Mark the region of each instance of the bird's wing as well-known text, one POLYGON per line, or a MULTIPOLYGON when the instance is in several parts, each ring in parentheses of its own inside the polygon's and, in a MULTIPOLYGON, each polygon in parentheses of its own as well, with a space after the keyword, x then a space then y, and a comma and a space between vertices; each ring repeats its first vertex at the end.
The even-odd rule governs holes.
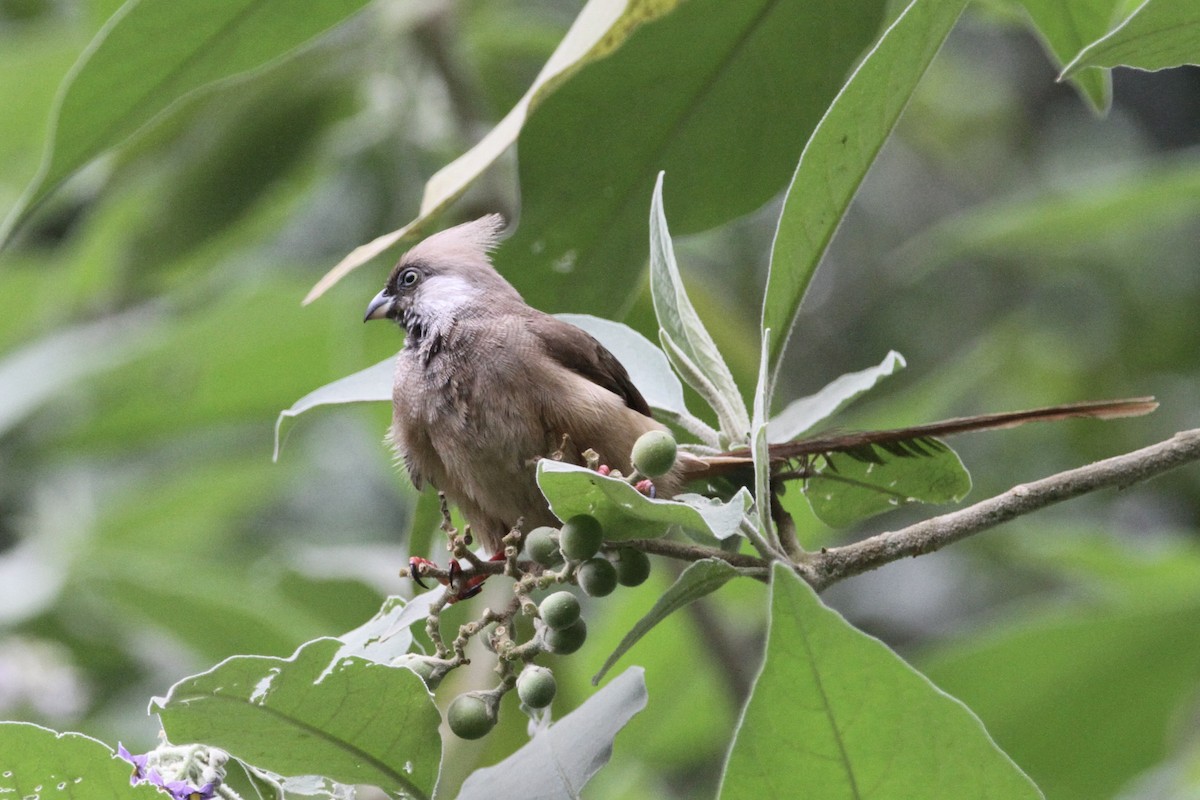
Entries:
POLYGON ((539 313, 530 319, 528 329, 537 337, 548 356, 564 367, 621 397, 628 407, 646 416, 651 416, 650 407, 630 378, 625 368, 616 357, 593 337, 581 329, 551 316, 539 313))

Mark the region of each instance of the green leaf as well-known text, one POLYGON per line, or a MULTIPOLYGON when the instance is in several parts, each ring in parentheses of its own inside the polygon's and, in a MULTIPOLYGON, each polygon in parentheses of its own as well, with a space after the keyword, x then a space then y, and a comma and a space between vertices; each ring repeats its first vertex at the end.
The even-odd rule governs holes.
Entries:
POLYGON ((755 485, 755 504, 758 529, 765 541, 754 542, 760 550, 765 550, 764 544, 769 545, 778 539, 774 531, 771 504, 771 458, 768 443, 768 418, 770 399, 770 385, 768 363, 772 333, 771 328, 763 328, 759 364, 754 403, 751 445, 755 485))
POLYGON ((601 522, 606 540, 623 540, 664 536, 673 525, 705 535, 726 538, 731 535, 726 526, 733 516, 731 510, 746 510, 751 502, 749 492, 741 491, 727 503, 709 502, 702 505, 647 497, 623 480, 602 475, 592 470, 567 463, 544 459, 538 463, 537 481, 553 512, 562 520, 581 514, 590 514, 601 522))
POLYGON ((248 73, 279 59, 339 23, 365 5, 368 0, 311 0, 300 14, 289 0, 214 0, 201 4, 162 0, 134 0, 122 7, 97 35, 62 85, 52 124, 53 132, 39 173, 0 229, 0 243, 4 242, 21 216, 67 177, 99 155, 116 146, 170 108, 177 101, 202 87, 248 73))
POLYGON ((428 613, 428 605, 418 602, 412 609, 409 602, 399 596, 389 596, 379 611, 371 619, 352 630, 338 637, 344 644, 335 660, 355 657, 386 666, 399 656, 408 653, 413 641, 409 627, 419 621, 423 621, 428 613))
POLYGON ((275 426, 275 440, 273 460, 277 461, 279 456, 281 426, 285 418, 292 418, 319 405, 379 401, 392 401, 396 356, 392 356, 371 366, 318 388, 303 396, 278 415, 275 426))
POLYGON ((161 316, 143 309, 136 309, 127 313, 63 329, 24 346, 0 358, 0 384, 6 388, 0 395, 0 434, 18 424, 44 404, 69 391, 71 387, 92 375, 102 373, 127 361, 146 349, 161 329, 161 316))
POLYGON ((391 793, 408 793, 423 798, 430 797, 438 775, 441 745, 438 729, 441 718, 422 680, 407 668, 385 666, 344 654, 346 645, 338 639, 326 638, 308 642, 287 659, 236 655, 205 672, 176 683, 165 698, 157 698, 151 703, 172 741, 202 741, 223 748, 239 759, 284 776, 320 774, 344 784, 371 784, 391 793))
MULTIPOLYGON (((719 542, 741 534, 741 526, 746 513, 753 503, 752 494, 743 486, 730 501, 695 493, 683 493, 675 496, 672 500, 692 506, 703 516, 708 529, 705 533, 710 534, 719 542)), ((699 541, 709 542, 708 537, 700 535, 700 531, 688 528, 686 532, 699 541)))
POLYGON ((124 800, 128 798, 162 798, 157 789, 148 784, 130 785, 132 766, 129 762, 116 758, 111 748, 99 741, 78 733, 60 733, 34 724, 19 722, 0 722, 0 795, 35 800, 40 797, 68 800, 124 800))
POLYGON ((874 387, 880 380, 893 374, 906 365, 903 358, 897 351, 889 351, 884 360, 877 366, 856 372, 844 374, 828 384, 815 394, 792 401, 783 411, 770 420, 768 431, 769 441, 773 443, 790 441, 844 408, 860 396, 874 387))
POLYGON ((663 173, 659 172, 653 192, 650 215, 650 287, 661 339, 668 355, 684 377, 717 414, 722 434, 731 442, 742 442, 748 433, 750 424, 744 402, 727 365, 687 296, 676 261, 662 203, 663 173))
POLYGON ((805 293, 819 261, 862 180, 907 103, 919 81, 961 12, 966 0, 913 0, 892 23, 855 71, 820 122, 804 149, 787 194, 773 245, 761 326, 775 331, 768 362, 772 388, 777 379, 781 358, 805 293))
POLYGON ((960 501, 971 489, 970 476, 956 453, 939 439, 925 438, 883 448, 877 445, 868 453, 832 453, 824 455, 815 465, 816 473, 805 481, 805 495, 817 517, 831 527, 844 527, 866 518, 912 503, 950 503, 960 501))
MULTIPOLYGON (((642 26, 609 56, 577 71, 531 113, 518 142, 522 224, 496 257, 530 304, 546 309, 581 308, 606 315, 623 311, 635 290, 646 259, 647 221, 645 203, 660 169, 673 181, 668 213, 677 236, 708 229, 759 208, 782 190, 806 139, 885 19, 885 0, 688 0, 666 15, 642 26)), ((644 14, 661 6, 657 2, 634 3, 644 14)))
POLYGON ((1149 163, 1135 161, 1075 179, 1069 187, 1044 189, 1026 197, 1011 198, 976 206, 931 227, 904 245, 900 258, 908 270, 930 270, 981 254, 1020 259, 1035 256, 1043 261, 1047 253, 1078 257, 1080 251, 1103 246, 1115 236, 1130 233, 1143 236, 1193 218, 1200 210, 1200 160, 1192 155, 1149 163))
MULTIPOLYGON (((1193 712, 1200 660, 1200 607, 1193 583, 1184 596, 1170 600, 1154 593, 1149 603, 1143 595, 1125 603, 1093 602, 1063 610, 1061 598, 1039 607, 1024 606, 1010 624, 995 625, 993 620, 978 634, 929 653, 918 662, 935 683, 971 705, 1003 748, 1011 754, 1052 798, 1112 798, 1135 777, 1153 768, 1177 750, 1180 720, 1193 712)), ((1142 546, 1130 551, 1125 562, 1136 562, 1147 554, 1142 546)))
POLYGON ((977 717, 965 705, 945 694, 883 644, 851 627, 839 614, 823 605, 809 586, 782 564, 773 570, 769 631, 764 662, 740 722, 723 777, 720 800, 774 797, 864 798, 921 798, 925 800, 976 798, 1041 798, 1039 790, 993 742, 977 717))
MULTIPOLYGON (((1112 23, 1118 0, 1073 0, 1069 3, 1058 0, 1020 0, 1034 24, 1035 30, 1059 66, 1064 65, 1085 46, 1105 34, 1112 23)), ((1111 103, 1112 86, 1110 73, 1106 71, 1089 71, 1073 77, 1072 82, 1097 111, 1106 111, 1111 103)))
POLYGON ((1084 68, 1125 66, 1151 71, 1189 64, 1200 64, 1200 7, 1196 3, 1177 0, 1146 0, 1136 11, 1109 34, 1087 46, 1063 69, 1062 77, 1071 77, 1084 68))
POLYGON ((634 625, 592 679, 592 684, 597 686, 614 664, 646 634, 675 611, 715 591, 737 576, 739 572, 727 562, 716 559, 704 559, 693 563, 686 568, 667 591, 659 598, 649 612, 634 625))
POLYGON ((530 112, 574 72, 590 61, 606 57, 640 26, 671 9, 675 0, 665 0, 652 6, 637 4, 631 7, 623 0, 589 0, 525 94, 501 121, 470 150, 437 172, 426 184, 418 216, 403 227, 358 247, 339 262, 312 288, 304 300, 306 305, 320 296, 349 272, 388 250, 407 236, 415 233, 444 210, 487 170, 516 140, 530 112))
POLYGON ((643 670, 634 666, 623 673, 573 711, 547 729, 534 734, 529 742, 499 764, 475 771, 464 783, 457 800, 493 800, 497 798, 575 798, 590 778, 610 760, 614 738, 634 715, 645 707, 647 699, 643 670))

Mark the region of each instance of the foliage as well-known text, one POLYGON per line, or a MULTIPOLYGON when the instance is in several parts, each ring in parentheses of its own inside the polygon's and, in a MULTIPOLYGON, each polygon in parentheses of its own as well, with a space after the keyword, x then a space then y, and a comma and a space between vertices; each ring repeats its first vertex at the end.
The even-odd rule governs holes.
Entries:
MULTIPOLYGON (((1149 786, 1166 798, 1194 792, 1195 733, 1179 728, 1196 687, 1195 548, 1177 541, 1153 553, 1129 531, 1193 526, 1200 515, 1194 474, 1091 512, 1075 535, 1047 522, 940 559, 917 607, 881 595, 918 583, 899 568, 829 591, 826 605, 790 570, 736 560, 793 550, 770 508, 765 446, 817 429, 890 377, 889 412, 868 405, 859 423, 946 415, 949 410, 1115 394, 1158 393, 1169 413, 1088 439, 1080 427, 963 448, 984 491, 1128 446, 1184 422, 1195 376, 1195 152, 1159 153, 1137 136, 1110 67, 1156 70, 1197 61, 1195 11, 1182 2, 997 3, 964 14, 961 0, 587 2, 579 11, 549 0, 431 4, 323 0, 297 15, 293 3, 228 0, 211 8, 174 0, 0 3, 0 99, 12 130, 0 144, 0 197, 6 207, 0 288, 0 676, 0 713, 41 723, 0 723, 0 790, 34 795, 66 782, 66 796, 151 795, 108 746, 67 726, 150 750, 156 733, 229 751, 225 790, 247 797, 350 796, 364 783, 396 796, 594 796, 910 796, 1100 798, 1149 786), (518 585, 497 576, 458 604, 439 588, 406 601, 394 572, 412 556, 433 556, 438 505, 395 477, 381 443, 395 337, 352 329, 396 245, 447 215, 508 206, 518 185, 522 214, 497 264, 531 302, 589 330, 615 352, 688 453, 741 449, 759 470, 671 500, 648 497, 628 479, 546 459, 537 478, 558 517, 596 516, 611 555, 623 546, 693 545, 712 555, 671 576, 659 557, 647 583, 581 602, 587 623, 567 656, 547 653, 534 598, 574 583, 578 564, 508 568, 518 585), (1113 121, 1063 115, 1036 134, 1044 152, 1030 156, 1016 93, 1032 89, 973 64, 978 38, 1036 64, 1016 41, 1037 36, 1081 98, 1113 121), (494 730, 473 745, 439 732, 445 709, 465 693, 482 698, 494 730), (558 690, 550 710, 517 708, 516 668, 535 659, 552 669, 558 690), (982 608, 1011 598, 1025 620, 989 630, 982 608), (887 642, 929 644, 908 662, 855 625, 875 628, 887 642), (144 720, 128 710, 169 685, 144 720), (621 658, 638 664, 592 689, 621 658)), ((912 502, 954 503, 971 487, 957 452, 925 438, 868 453, 818 453, 795 465, 804 487, 777 498, 809 549, 836 541, 832 530, 912 502)))

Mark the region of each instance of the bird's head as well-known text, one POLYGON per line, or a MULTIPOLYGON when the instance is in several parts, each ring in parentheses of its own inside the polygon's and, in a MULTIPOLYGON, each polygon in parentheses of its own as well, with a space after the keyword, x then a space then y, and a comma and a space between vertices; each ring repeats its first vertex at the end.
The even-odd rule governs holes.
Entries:
POLYGON ((369 302, 364 320, 391 319, 406 329, 411 340, 419 341, 427 331, 441 329, 468 309, 486 308, 500 300, 521 298, 514 288, 497 273, 490 262, 489 253, 496 245, 504 222, 499 214, 491 214, 476 220, 453 227, 428 237, 404 254, 391 272, 384 288, 369 302))

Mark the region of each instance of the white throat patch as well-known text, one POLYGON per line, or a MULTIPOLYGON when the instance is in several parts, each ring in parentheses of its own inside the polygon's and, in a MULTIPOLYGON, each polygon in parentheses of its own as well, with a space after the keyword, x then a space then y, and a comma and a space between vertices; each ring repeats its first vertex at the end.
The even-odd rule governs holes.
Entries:
POLYGON ((459 276, 451 275, 439 275, 428 278, 420 287, 416 307, 421 317, 428 324, 436 325, 445 320, 452 319, 462 307, 469 304, 481 295, 481 290, 459 276))
POLYGON ((451 315, 483 293, 479 289, 456 275, 437 275, 427 279, 421 286, 419 303, 422 317, 442 317, 442 315, 451 315))

